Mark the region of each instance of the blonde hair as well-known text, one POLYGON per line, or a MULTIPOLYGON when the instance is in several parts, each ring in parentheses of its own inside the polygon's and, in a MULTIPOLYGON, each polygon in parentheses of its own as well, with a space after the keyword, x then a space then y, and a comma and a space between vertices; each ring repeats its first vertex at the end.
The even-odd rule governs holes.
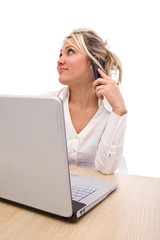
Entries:
POLYGON ((88 29, 77 29, 73 31, 72 31, 69 36, 67 36, 65 40, 69 40, 69 38, 73 38, 76 42, 82 52, 86 55, 87 55, 90 60, 92 60, 97 63, 98 66, 103 70, 104 70, 107 75, 111 77, 113 71, 116 75, 118 70, 118 82, 119 84, 122 80, 122 66, 120 60, 115 54, 108 50, 106 46, 108 46, 107 42, 104 42, 96 32, 92 30, 88 29), (100 64, 97 60, 97 58, 101 58, 102 64, 100 64))

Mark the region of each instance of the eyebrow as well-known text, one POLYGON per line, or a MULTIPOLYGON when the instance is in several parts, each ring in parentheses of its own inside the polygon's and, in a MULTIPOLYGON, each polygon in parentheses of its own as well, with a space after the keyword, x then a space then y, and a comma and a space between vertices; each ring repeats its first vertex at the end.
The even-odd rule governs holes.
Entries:
MULTIPOLYGON (((65 50, 71 47, 75 48, 76 49, 73 45, 68 45, 70 46, 65 47, 65 50)), ((62 52, 62 49, 59 51, 62 52)))

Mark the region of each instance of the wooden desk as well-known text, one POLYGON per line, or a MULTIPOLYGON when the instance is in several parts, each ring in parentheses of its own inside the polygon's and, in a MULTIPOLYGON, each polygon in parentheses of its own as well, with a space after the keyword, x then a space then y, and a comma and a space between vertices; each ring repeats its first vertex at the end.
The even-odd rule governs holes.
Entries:
POLYGON ((110 180, 118 182, 118 189, 102 202, 79 220, 77 223, 71 223, 60 218, 49 216, 46 214, 11 205, 11 204, 0 202, 0 240, 58 240, 104 240, 160 240, 160 179, 123 174, 119 174, 106 176, 101 174, 96 171, 78 168, 71 168, 71 172, 110 180))

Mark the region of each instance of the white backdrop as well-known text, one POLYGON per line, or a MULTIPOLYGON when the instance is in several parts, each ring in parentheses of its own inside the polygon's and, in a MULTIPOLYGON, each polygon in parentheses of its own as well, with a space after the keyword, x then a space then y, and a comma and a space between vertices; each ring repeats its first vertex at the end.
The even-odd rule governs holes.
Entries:
POLYGON ((0 0, 0 94, 38 94, 59 88, 58 77, 56 70, 57 61, 62 40, 67 35, 75 28, 84 27, 92 28, 100 34, 104 40, 108 39, 110 49, 118 55, 122 61, 124 74, 121 87, 126 103, 128 110, 128 123, 126 135, 124 154, 128 167, 130 173, 151 176, 160 177, 159 163, 160 159, 160 148, 159 144, 160 126, 160 116, 159 112, 160 94, 159 84, 160 80, 159 73, 160 40, 159 27, 160 18, 158 0, 136 0, 132 1, 122 0, 109 1, 105 0, 94 1, 92 0, 84 1, 64 0, 55 2, 50 0, 0 0))

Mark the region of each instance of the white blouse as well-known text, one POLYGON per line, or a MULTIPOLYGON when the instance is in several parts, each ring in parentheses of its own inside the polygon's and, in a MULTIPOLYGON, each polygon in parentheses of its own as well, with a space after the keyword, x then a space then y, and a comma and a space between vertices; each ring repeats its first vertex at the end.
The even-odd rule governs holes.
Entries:
POLYGON ((124 141, 126 125, 127 113, 120 117, 113 112, 111 107, 105 97, 103 101, 99 100, 99 109, 84 129, 78 134, 76 132, 72 123, 70 115, 68 103, 69 95, 69 87, 65 87, 56 92, 52 92, 47 95, 59 96, 63 102, 65 119, 66 131, 68 150, 68 156, 70 165, 89 168, 94 168, 98 170, 104 174, 111 174, 119 167, 122 157, 124 141))

